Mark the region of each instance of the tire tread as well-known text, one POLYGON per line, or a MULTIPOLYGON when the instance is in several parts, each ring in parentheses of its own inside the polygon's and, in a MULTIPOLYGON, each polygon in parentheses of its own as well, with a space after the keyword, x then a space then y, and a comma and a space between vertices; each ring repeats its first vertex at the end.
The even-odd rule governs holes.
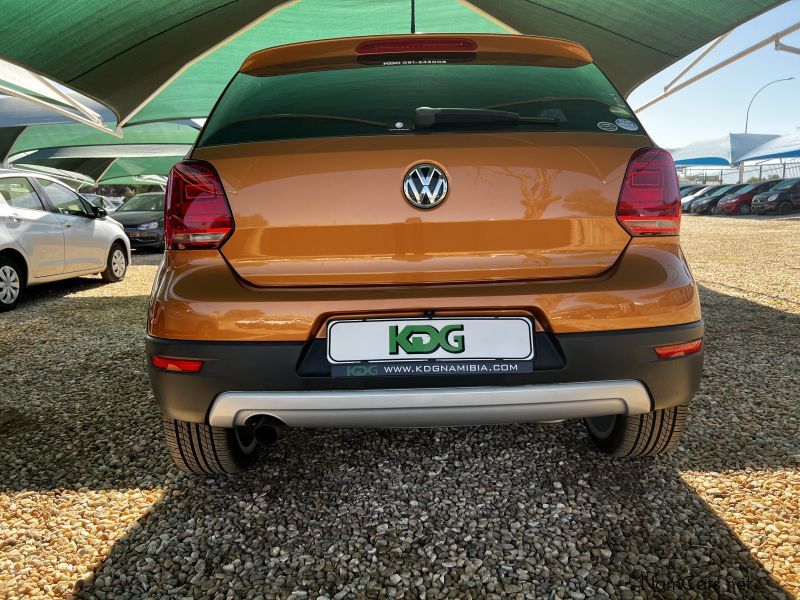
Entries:
POLYGON ((619 417, 615 426, 615 430, 608 440, 596 440, 590 429, 590 434, 604 452, 617 457, 632 457, 651 456, 670 451, 677 447, 681 440, 686 423, 688 412, 688 406, 680 405, 639 415, 628 415, 619 417))
POLYGON ((214 474, 235 473, 244 469, 252 460, 251 455, 244 455, 238 445, 234 431, 230 429, 189 422, 163 417, 162 422, 166 446, 173 461, 180 470, 195 474, 214 474))

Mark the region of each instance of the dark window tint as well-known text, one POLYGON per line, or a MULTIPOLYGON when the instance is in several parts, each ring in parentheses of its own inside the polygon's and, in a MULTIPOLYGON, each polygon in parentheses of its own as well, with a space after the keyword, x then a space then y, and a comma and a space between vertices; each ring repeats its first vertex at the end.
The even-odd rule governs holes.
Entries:
POLYGON ((85 216, 89 216, 87 208, 78 194, 70 190, 64 186, 55 182, 49 180, 39 179, 39 183, 44 190, 48 198, 58 212, 66 215, 85 216))
POLYGON ((0 178, 0 195, 10 207, 21 209, 44 210, 41 200, 34 190, 31 184, 26 178, 20 177, 12 177, 8 178, 0 178))
POLYGON ((240 73, 236 75, 211 115, 199 142, 198 147, 268 140, 336 136, 432 134, 441 131, 579 131, 628 133, 641 131, 631 112, 599 69, 593 64, 570 68, 533 66, 472 64, 405 65, 362 67, 262 77, 240 73), (531 122, 438 124, 424 129, 414 127, 415 111, 418 107, 489 109, 517 112, 520 116, 559 120, 558 125, 531 122))

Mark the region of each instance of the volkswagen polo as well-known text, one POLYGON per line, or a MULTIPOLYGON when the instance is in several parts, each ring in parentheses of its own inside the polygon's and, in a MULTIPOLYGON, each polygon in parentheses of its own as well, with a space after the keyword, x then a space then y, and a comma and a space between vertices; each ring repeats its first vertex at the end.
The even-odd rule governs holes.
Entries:
POLYGON ((151 294, 146 345, 151 379, 161 411, 168 449, 180 469, 200 473, 234 472, 252 463, 259 442, 273 442, 282 427, 416 427, 499 424, 582 418, 599 450, 615 456, 648 456, 677 446, 701 374, 703 329, 697 290, 679 244, 679 184, 670 154, 656 147, 624 101, 582 46, 564 40, 502 35, 411 35, 325 40, 261 50, 247 58, 218 101, 187 160, 178 163, 170 173, 165 210, 166 251, 151 294))

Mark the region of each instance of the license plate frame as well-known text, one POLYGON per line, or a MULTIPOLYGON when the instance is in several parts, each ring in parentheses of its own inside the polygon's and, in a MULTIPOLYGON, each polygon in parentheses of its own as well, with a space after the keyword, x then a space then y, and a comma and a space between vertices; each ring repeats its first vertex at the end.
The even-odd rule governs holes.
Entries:
POLYGON ((523 316, 488 316, 460 317, 408 317, 396 318, 386 317, 331 320, 327 326, 326 355, 330 365, 427 362, 459 362, 490 363, 507 361, 520 362, 533 361, 535 353, 535 328, 531 318, 523 316))

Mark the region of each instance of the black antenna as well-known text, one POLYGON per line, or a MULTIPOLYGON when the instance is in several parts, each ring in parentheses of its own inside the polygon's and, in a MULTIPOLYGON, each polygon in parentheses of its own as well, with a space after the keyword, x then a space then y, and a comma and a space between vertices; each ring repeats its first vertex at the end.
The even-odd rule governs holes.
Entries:
POLYGON ((415 0, 411 0, 411 33, 414 34, 415 32, 415 0))

